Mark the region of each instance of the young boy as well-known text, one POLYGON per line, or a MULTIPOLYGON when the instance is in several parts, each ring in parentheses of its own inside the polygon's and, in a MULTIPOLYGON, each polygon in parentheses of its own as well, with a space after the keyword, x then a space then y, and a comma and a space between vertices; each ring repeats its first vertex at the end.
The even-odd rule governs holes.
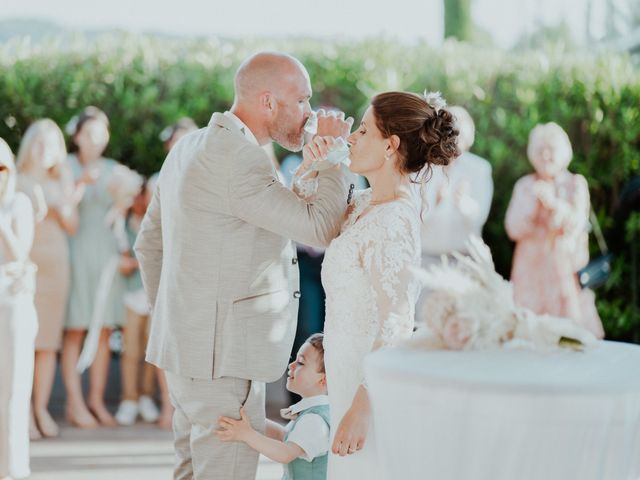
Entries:
POLYGON ((122 335, 123 347, 121 362, 122 397, 115 416, 116 421, 121 425, 134 425, 139 414, 145 422, 152 423, 158 421, 159 411, 152 399, 155 388, 156 367, 144 361, 145 349, 148 340, 149 322, 149 306, 143 287, 137 260, 133 254, 132 249, 148 206, 149 200, 147 186, 144 182, 124 216, 124 232, 122 232, 122 251, 120 263, 120 272, 125 278, 126 290, 123 299, 126 311, 126 322, 123 327, 122 335))
POLYGON ((221 429, 216 432, 221 441, 242 441, 257 451, 275 461, 284 464, 284 473, 283 480, 326 480, 327 458, 329 446, 329 410, 324 362, 323 334, 314 334, 306 340, 298 352, 295 361, 290 364, 286 386, 288 390, 301 396, 301 401, 282 411, 283 418, 292 420, 284 427, 267 419, 266 435, 257 432, 250 425, 243 408, 240 409, 241 420, 237 420, 227 417, 220 417, 219 424, 221 429))

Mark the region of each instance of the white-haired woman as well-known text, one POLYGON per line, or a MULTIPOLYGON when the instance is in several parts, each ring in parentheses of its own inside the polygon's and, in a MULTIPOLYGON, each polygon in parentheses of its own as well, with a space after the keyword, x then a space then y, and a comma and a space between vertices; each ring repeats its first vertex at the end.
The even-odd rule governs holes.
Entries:
POLYGON ((32 384, 34 353, 34 342, 38 326, 36 311, 34 306, 35 268, 28 258, 33 240, 34 222, 32 204, 26 195, 15 191, 16 173, 12 152, 4 141, 0 139, 0 479, 26 477, 30 474, 29 463, 29 409, 32 384))
POLYGON ((66 148, 63 135, 59 127, 51 119, 41 119, 33 123, 24 134, 17 156, 18 189, 28 195, 34 207, 36 220, 35 235, 30 259, 38 266, 35 301, 39 324, 35 347, 36 351, 35 358, 32 402, 33 416, 31 438, 58 436, 59 428, 47 410, 55 374, 57 353, 61 349, 64 323, 69 292, 70 278, 68 235, 73 234, 77 227, 77 202, 74 197, 75 188, 71 172, 66 161, 66 148))
POLYGON ((596 309, 593 292, 587 289, 581 290, 575 273, 587 263, 589 258, 588 243, 588 229, 590 202, 587 181, 582 175, 572 173, 567 169, 572 157, 572 148, 568 135, 557 123, 538 124, 530 133, 527 154, 535 172, 523 177, 516 183, 506 216, 505 224, 508 235, 516 244, 511 275, 516 303, 539 313, 568 318, 588 329, 599 339, 605 335, 596 309))

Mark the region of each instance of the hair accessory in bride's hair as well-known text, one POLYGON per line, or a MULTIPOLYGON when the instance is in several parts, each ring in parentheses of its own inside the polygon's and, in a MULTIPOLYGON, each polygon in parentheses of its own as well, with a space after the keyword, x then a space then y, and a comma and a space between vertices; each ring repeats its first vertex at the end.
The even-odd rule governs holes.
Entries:
POLYGON ((446 106, 446 102, 439 91, 435 92, 429 92, 425 89, 423 93, 423 96, 425 100, 435 111, 437 113, 446 106))

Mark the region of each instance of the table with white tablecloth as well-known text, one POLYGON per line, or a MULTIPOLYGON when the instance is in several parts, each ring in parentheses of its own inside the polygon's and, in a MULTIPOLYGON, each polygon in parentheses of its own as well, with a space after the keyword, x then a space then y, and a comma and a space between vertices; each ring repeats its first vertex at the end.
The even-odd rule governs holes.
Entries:
POLYGON ((467 480, 572 480, 640 480, 640 346, 613 342, 600 342, 595 346, 581 352, 567 350, 541 352, 519 349, 502 349, 464 352, 399 349, 381 350, 370 355, 364 365, 372 403, 376 434, 382 466, 388 479, 467 480))

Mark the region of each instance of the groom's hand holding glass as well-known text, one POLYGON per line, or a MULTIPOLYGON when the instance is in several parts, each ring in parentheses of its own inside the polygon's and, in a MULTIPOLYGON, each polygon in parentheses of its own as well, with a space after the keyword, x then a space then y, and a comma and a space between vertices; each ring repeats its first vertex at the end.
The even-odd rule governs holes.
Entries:
POLYGON ((317 131, 314 136, 326 136, 347 138, 351 131, 354 121, 353 117, 345 118, 344 112, 338 111, 325 111, 324 109, 320 109, 316 112, 317 124, 317 131))

